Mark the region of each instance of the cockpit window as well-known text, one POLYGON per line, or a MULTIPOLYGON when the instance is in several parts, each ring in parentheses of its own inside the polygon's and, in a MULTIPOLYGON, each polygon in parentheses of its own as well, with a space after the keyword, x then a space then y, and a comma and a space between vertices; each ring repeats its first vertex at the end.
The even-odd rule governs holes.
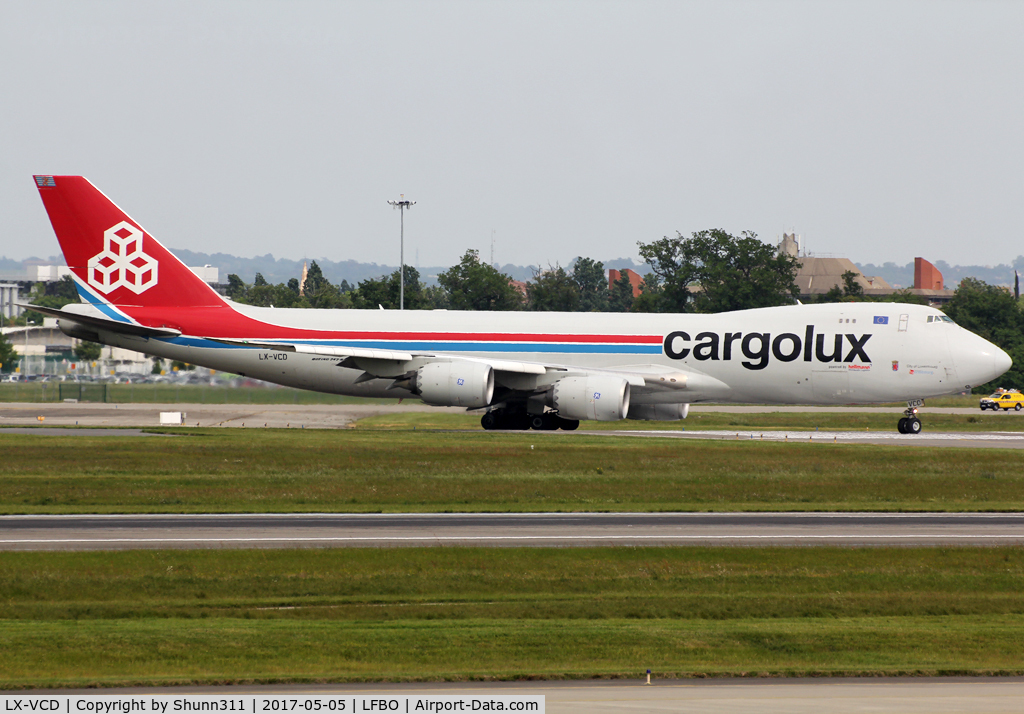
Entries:
POLYGON ((938 315, 934 316, 927 316, 927 323, 937 323, 942 322, 954 324, 956 323, 953 320, 947 316, 943 315, 938 315))

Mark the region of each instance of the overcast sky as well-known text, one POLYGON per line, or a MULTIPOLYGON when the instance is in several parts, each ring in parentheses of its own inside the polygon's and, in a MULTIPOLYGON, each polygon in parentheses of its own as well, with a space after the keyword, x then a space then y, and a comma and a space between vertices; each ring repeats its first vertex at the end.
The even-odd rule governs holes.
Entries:
POLYGON ((857 262, 909 262, 917 255, 953 263, 997 264, 1023 253, 1024 152, 1024 2, 452 2, 140 2, 0 1, 0 254, 16 259, 59 252, 31 177, 33 173, 84 174, 165 245, 199 251, 398 264, 399 216, 385 202, 403 195, 419 202, 406 217, 406 261, 450 266, 470 247, 487 259, 494 234, 496 262, 566 265, 577 254, 602 259, 637 256, 636 243, 712 227, 753 231, 774 244, 785 230, 798 232, 811 252, 840 254, 857 262))

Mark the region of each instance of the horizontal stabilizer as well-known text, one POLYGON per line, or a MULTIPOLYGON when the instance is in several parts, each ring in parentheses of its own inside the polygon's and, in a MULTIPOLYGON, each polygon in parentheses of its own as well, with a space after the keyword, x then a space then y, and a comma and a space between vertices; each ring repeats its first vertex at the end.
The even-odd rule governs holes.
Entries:
POLYGON ((122 322, 94 316, 74 313, 58 309, 26 304, 20 304, 19 306, 53 317, 93 328, 115 333, 147 337, 166 337, 171 338, 180 336, 180 331, 169 328, 158 328, 145 326, 127 322, 122 322))

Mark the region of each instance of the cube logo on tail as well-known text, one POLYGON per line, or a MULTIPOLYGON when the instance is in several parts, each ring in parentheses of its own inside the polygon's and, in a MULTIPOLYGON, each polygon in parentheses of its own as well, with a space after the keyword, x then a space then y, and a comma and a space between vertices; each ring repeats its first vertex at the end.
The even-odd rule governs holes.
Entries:
POLYGON ((87 267, 87 283, 105 295, 120 287, 124 287, 139 295, 158 283, 158 261, 143 251, 143 231, 126 221, 122 221, 104 231, 104 250, 89 259, 87 267))

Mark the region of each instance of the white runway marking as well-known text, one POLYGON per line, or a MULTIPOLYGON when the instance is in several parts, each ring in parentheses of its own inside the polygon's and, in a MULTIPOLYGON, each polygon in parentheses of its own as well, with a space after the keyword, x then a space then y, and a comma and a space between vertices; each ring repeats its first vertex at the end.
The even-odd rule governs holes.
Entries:
POLYGON ((916 435, 902 434, 886 431, 779 431, 775 430, 760 432, 717 430, 672 431, 668 430, 631 430, 627 433, 649 436, 669 436, 680 437, 775 441, 867 441, 886 440, 913 443, 925 440, 968 441, 1003 441, 1024 443, 1024 433, 1001 432, 969 433, 924 433, 916 435))
POLYGON ((806 540, 830 540, 839 539, 856 540, 889 539, 903 540, 956 539, 990 540, 995 539, 1019 539, 1021 534, 989 534, 985 535, 949 533, 945 534, 881 534, 861 535, 847 534, 825 535, 790 534, 756 535, 584 535, 567 536, 554 534, 531 536, 402 536, 328 537, 282 537, 138 538, 52 539, 0 539, 1 545, 28 544, 140 543, 159 543, 163 542, 186 543, 230 542, 235 543, 308 542, 415 542, 516 541, 557 540, 561 541, 628 540, 774 540, 783 539, 806 540))

